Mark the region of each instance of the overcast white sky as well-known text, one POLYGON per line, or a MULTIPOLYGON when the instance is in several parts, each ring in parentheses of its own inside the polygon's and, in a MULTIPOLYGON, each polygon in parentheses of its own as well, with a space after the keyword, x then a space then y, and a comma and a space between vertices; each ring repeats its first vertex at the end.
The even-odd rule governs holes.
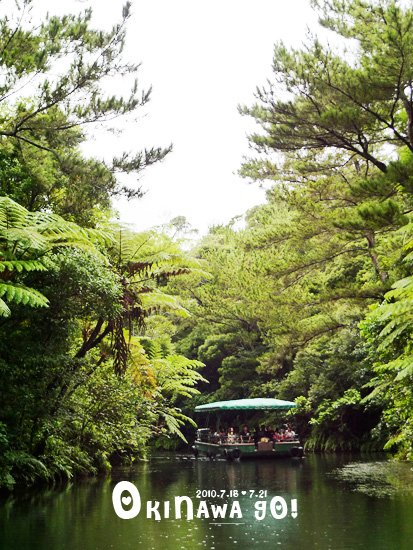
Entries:
MULTIPOLYGON (((152 98, 138 122, 125 124, 121 135, 96 134, 85 150, 89 153, 98 156, 145 146, 173 144, 174 150, 163 162, 148 169, 140 182, 146 192, 145 198, 128 202, 124 199, 116 203, 121 221, 131 223, 139 230, 162 224, 179 215, 185 216, 192 225, 203 233, 213 224, 224 223, 264 200, 264 192, 256 183, 251 185, 236 174, 244 155, 248 154, 247 133, 253 128, 252 122, 237 113, 237 104, 253 104, 255 86, 264 84, 271 73, 273 45, 278 39, 297 46, 304 40, 307 26, 314 29, 316 21, 308 0, 134 0, 132 4, 133 15, 129 23, 125 56, 129 59, 141 62, 140 81, 143 87, 153 86, 152 98)), ((73 0, 57 6, 48 0, 42 0, 54 12, 93 6, 96 24, 107 26, 119 20, 123 0, 73 0)))

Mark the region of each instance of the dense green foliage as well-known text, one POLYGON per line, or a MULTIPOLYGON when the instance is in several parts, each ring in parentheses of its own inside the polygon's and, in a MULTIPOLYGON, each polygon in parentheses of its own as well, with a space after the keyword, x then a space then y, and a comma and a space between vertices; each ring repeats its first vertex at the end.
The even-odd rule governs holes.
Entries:
POLYGON ((243 162, 241 175, 269 184, 266 203, 247 212, 241 229, 236 222, 213 228, 189 253, 173 233, 185 229, 185 220, 178 218, 165 231, 137 233, 110 223, 110 198, 119 193, 137 197, 141 190, 121 187, 117 172, 136 173, 165 156, 171 148, 154 148, 117 157, 111 163, 84 157, 79 147, 85 139, 84 125, 131 113, 149 100, 149 92, 139 94, 135 83, 128 97, 106 97, 103 82, 112 76, 135 76, 137 68, 121 61, 129 5, 125 6, 120 23, 107 33, 90 29, 91 13, 48 19, 38 26, 30 21, 30 1, 23 2, 16 22, 4 17, 0 26, 0 61, 4 75, 1 86, 0 137, 0 486, 11 488, 17 482, 32 482, 108 470, 111 463, 144 455, 151 440, 164 447, 173 445, 175 436, 185 440, 194 404, 210 400, 261 396, 295 399, 299 407, 291 414, 309 449, 389 448, 410 459, 413 455, 412 331, 413 325, 412 233, 413 179, 413 10, 394 0, 322 0, 313 2, 332 47, 324 39, 310 38, 302 50, 291 50, 281 43, 275 46, 272 78, 266 88, 257 89, 257 104, 239 110, 257 121, 261 129, 248 139, 258 155, 243 162), (36 92, 26 97, 26 83, 36 86, 36 92))
POLYGON ((0 62, 2 69, 0 128, 0 461, 0 487, 11 488, 17 483, 29 484, 109 470, 111 463, 144 456, 153 437, 165 441, 173 434, 185 439, 180 427, 188 420, 179 407, 178 399, 196 394, 195 383, 204 380, 198 371, 203 364, 178 354, 172 345, 173 319, 189 313, 179 297, 164 290, 169 279, 191 272, 200 277, 199 262, 189 258, 167 232, 136 234, 109 223, 111 196, 122 192, 131 197, 141 194, 139 188, 123 188, 115 174, 137 172, 163 158, 170 149, 155 148, 114 158, 111 163, 83 157, 80 146, 85 139, 84 126, 132 113, 149 100, 149 92, 139 93, 135 82, 128 97, 105 96, 104 84, 110 76, 136 77, 137 67, 121 61, 129 4, 124 7, 120 23, 107 33, 90 28, 91 12, 77 16, 51 17, 38 25, 30 13, 30 1, 23 1, 14 17, 3 17, 0 27, 0 62))
POLYGON ((330 450, 391 447, 403 456, 412 457, 412 386, 411 303, 412 295, 410 230, 412 203, 413 149, 413 88, 412 9, 395 0, 314 1, 326 38, 309 37, 304 48, 293 51, 280 42, 275 46, 272 79, 256 92, 257 103, 251 107, 240 107, 240 113, 255 118, 261 129, 248 138, 257 155, 242 164, 241 175, 270 183, 266 204, 247 212, 243 230, 231 225, 212 229, 196 250, 197 256, 206 260, 212 277, 196 287, 189 281, 182 289, 197 300, 193 317, 183 322, 178 339, 180 350, 205 362, 213 393, 203 399, 244 397, 248 395, 297 399, 296 423, 309 448, 330 450))

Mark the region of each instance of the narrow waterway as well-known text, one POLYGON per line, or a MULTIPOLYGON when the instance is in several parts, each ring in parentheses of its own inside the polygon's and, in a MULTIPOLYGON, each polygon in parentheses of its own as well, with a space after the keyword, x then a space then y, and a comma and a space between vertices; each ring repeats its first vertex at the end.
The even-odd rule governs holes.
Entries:
POLYGON ((310 456, 302 461, 286 460, 235 462, 197 460, 174 456, 154 458, 131 468, 116 470, 110 479, 101 480, 95 479, 70 484, 60 489, 50 489, 12 497, 2 501, 0 507, 0 549, 5 550, 78 550, 133 549, 138 548, 168 550, 204 548, 213 549, 235 548, 330 549, 410 550, 413 546, 413 474, 411 464, 398 464, 373 456, 365 457, 335 456, 310 456), (112 488, 121 480, 131 481, 140 493, 141 509, 136 518, 125 520, 117 517, 112 504, 112 488), (187 506, 182 506, 183 517, 177 520, 174 502, 175 496, 189 496, 193 505, 194 519, 187 519, 187 506), (161 520, 154 519, 155 511, 147 518, 147 502, 160 513, 161 520), (227 507, 223 517, 213 517, 220 508, 222 516, 225 503, 227 507), (170 503, 169 516, 165 509, 165 501, 170 503), (158 509, 153 501, 161 502, 158 509))

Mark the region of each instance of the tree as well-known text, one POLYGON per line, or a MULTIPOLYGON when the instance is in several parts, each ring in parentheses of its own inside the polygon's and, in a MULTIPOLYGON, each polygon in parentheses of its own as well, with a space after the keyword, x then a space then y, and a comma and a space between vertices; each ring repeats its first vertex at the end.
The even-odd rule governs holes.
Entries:
POLYGON ((48 299, 38 291, 18 282, 19 274, 47 270, 47 264, 43 259, 51 250, 55 250, 61 247, 77 247, 98 253, 92 241, 104 241, 104 236, 95 231, 83 229, 73 223, 68 222, 54 214, 39 212, 29 212, 24 207, 5 197, 0 197, 0 316, 9 316, 11 312, 3 298, 8 302, 20 303, 34 307, 45 307, 48 303, 48 299))
POLYGON ((184 436, 180 428, 190 419, 180 411, 179 399, 197 394, 196 384, 204 380, 197 370, 203 365, 176 353, 170 339, 153 334, 145 339, 143 325, 152 316, 168 315, 172 319, 187 312, 177 296, 164 291, 167 279, 186 272, 198 262, 186 260, 185 255, 169 237, 151 232, 140 235, 117 231, 118 241, 113 240, 111 254, 106 254, 103 244, 95 249, 70 246, 53 248, 41 257, 46 270, 23 273, 26 287, 35 288, 48 299, 48 307, 37 311, 16 304, 10 319, 0 325, 0 364, 1 390, 0 425, 2 456, 0 460, 0 483, 11 485, 17 480, 52 479, 57 476, 70 477, 80 472, 95 472, 109 467, 109 461, 122 457, 131 459, 144 453, 149 439, 173 435, 184 436))
MULTIPOLYGON (((411 9, 401 7, 396 0, 385 0, 375 3, 358 0, 316 0, 312 3, 320 12, 320 24, 340 38, 332 48, 313 37, 302 50, 290 50, 282 43, 275 45, 273 67, 274 76, 267 88, 257 89, 258 103, 251 108, 243 107, 240 112, 254 117, 262 126, 264 135, 254 134, 249 138, 259 152, 281 151, 286 153, 299 152, 310 161, 306 170, 305 163, 301 163, 301 171, 312 171, 312 158, 321 163, 325 151, 342 151, 344 156, 336 160, 328 158, 324 165, 341 163, 356 159, 364 162, 366 171, 372 165, 385 174, 389 166, 388 145, 403 146, 413 152, 413 51, 410 37, 413 26, 413 14, 411 9)), ((243 172, 248 175, 255 169, 263 173, 277 174, 275 165, 267 161, 244 165, 243 172)))
POLYGON ((412 380, 413 376, 412 359, 412 328, 413 310, 412 306, 413 286, 413 279, 410 274, 412 258, 411 223, 405 231, 408 241, 404 248, 404 263, 408 276, 395 282, 392 289, 385 295, 384 300, 370 311, 361 325, 362 333, 369 348, 369 357, 373 366, 374 376, 367 386, 372 391, 365 399, 366 403, 380 404, 383 408, 381 420, 377 427, 377 431, 386 441, 386 448, 396 451, 400 457, 412 460, 413 456, 413 447, 412 443, 413 423, 412 407, 413 403, 412 380))
MULTIPOLYGON (((231 391, 293 399, 301 394, 306 412, 314 418, 310 435, 314 446, 344 447, 349 436, 353 448, 367 442, 386 402, 364 403, 374 372, 368 358, 368 349, 356 328, 372 304, 382 300, 394 282, 407 271, 402 263, 404 238, 399 229, 411 221, 413 160, 409 118, 412 105, 412 50, 409 36, 413 19, 413 11, 394 2, 335 1, 313 2, 320 14, 320 22, 337 40, 333 47, 311 36, 302 50, 292 50, 279 43, 275 48, 272 82, 257 91, 257 104, 240 108, 241 113, 254 117, 262 129, 250 137, 250 144, 259 154, 242 165, 241 174, 254 180, 269 180, 274 185, 267 193, 267 203, 247 213, 245 229, 233 233, 230 227, 212 231, 201 249, 214 277, 192 291, 200 318, 182 343, 195 354, 220 373, 217 396, 231 391), (245 364, 240 352, 249 326, 252 362, 245 364)), ((378 445, 383 440, 376 430, 378 445)))
MULTIPOLYGON (((85 194, 88 179, 92 179, 97 188, 94 193, 95 201, 103 207, 108 207, 108 197, 117 193, 126 193, 129 197, 139 196, 140 190, 125 187, 117 183, 115 177, 118 172, 139 174, 144 168, 164 158, 171 148, 152 147, 138 152, 125 152, 107 164, 81 160, 77 147, 84 140, 86 127, 105 124, 118 117, 130 114, 147 103, 150 97, 150 90, 139 92, 136 79, 138 65, 125 62, 122 58, 127 22, 130 16, 130 3, 125 4, 120 21, 107 32, 91 28, 91 9, 78 15, 50 16, 38 25, 31 11, 31 0, 24 0, 17 8, 15 17, 4 14, 0 27, 0 61, 4 75, 0 88, 0 102, 2 106, 0 118, 0 135, 2 139, 0 154, 9 171, 14 173, 15 188, 8 191, 11 182, 3 179, 3 193, 18 193, 17 201, 23 192, 25 206, 31 209, 43 207, 45 201, 50 207, 63 199, 57 197, 59 190, 68 201, 67 193, 74 185, 77 193, 80 186, 85 194), (132 78, 130 94, 126 96, 107 95, 104 85, 113 77, 132 78), (42 169, 32 158, 43 156, 42 169)), ((84 196, 82 202, 85 207, 88 197, 84 196)), ((93 192, 89 188, 89 200, 93 192)))
MULTIPOLYGON (((90 9, 77 16, 49 17, 39 23, 30 11, 31 1, 26 0, 18 8, 18 18, 4 17, 0 24, 0 61, 3 71, 0 94, 0 301, 1 312, 10 316, 0 321, 0 484, 10 487, 17 481, 31 482, 106 470, 115 456, 132 458, 144 454, 151 434, 183 434, 180 429, 187 418, 179 408, 178 397, 196 394, 195 383, 203 380, 197 371, 201 364, 173 352, 171 343, 170 353, 150 358, 140 343, 148 317, 167 312, 170 318, 189 314, 178 296, 167 289, 169 279, 199 268, 195 259, 190 260, 171 236, 150 231, 139 235, 109 224, 111 197, 122 192, 129 198, 140 195, 140 189, 122 186, 116 176, 120 172, 139 174, 144 168, 164 158, 171 148, 149 148, 139 152, 126 152, 110 161, 84 158, 80 146, 87 136, 87 128, 106 127, 117 117, 132 114, 149 101, 150 91, 139 92, 135 80, 128 96, 114 96, 105 94, 106 83, 113 77, 134 78, 139 66, 122 61, 126 24, 131 12, 129 4, 124 5, 121 22, 107 32, 92 29, 90 9), (6 303, 13 303, 11 314, 6 303), (27 305, 48 307, 31 309, 27 305)), ((184 225, 179 219, 174 226, 180 231, 184 225)))

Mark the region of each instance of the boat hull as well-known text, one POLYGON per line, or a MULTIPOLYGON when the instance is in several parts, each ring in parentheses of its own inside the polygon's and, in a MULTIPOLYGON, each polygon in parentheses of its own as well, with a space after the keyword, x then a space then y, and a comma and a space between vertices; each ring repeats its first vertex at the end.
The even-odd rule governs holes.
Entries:
POLYGON ((303 454, 303 449, 298 440, 294 441, 277 442, 264 445, 260 444, 256 445, 253 442, 249 443, 224 443, 220 444, 200 441, 195 441, 193 448, 195 456, 201 454, 213 458, 219 456, 230 460, 239 459, 271 458, 286 457, 302 458, 303 454))

